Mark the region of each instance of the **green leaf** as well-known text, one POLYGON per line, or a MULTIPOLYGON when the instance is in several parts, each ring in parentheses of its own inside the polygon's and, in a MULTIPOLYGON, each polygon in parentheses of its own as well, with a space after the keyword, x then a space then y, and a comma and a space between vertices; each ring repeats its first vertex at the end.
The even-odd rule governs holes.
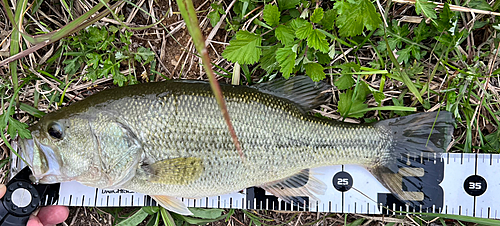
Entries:
POLYGON ((316 8, 310 18, 311 22, 314 23, 318 23, 322 20, 324 15, 324 11, 323 8, 319 7, 317 8, 316 8))
POLYGON ((408 88, 415 96, 422 105, 424 103, 419 91, 418 90, 415 86, 414 84, 410 79, 405 71, 401 71, 401 72, 395 74, 397 74, 402 78, 403 82, 408 88))
POLYGON ((431 32, 429 30, 429 26, 424 22, 426 21, 422 21, 414 30, 415 37, 413 39, 416 43, 420 43, 424 40, 431 36, 431 32))
POLYGON ((138 211, 128 218, 124 220, 117 224, 115 225, 118 226, 135 226, 141 223, 149 214, 142 209, 138 209, 140 210, 138 211))
POLYGON ((276 52, 276 59, 281 67, 280 70, 285 78, 288 79, 293 71, 295 64, 296 54, 292 49, 291 47, 286 47, 284 48, 279 48, 276 52))
POLYGON ((356 93, 356 100, 364 102, 365 100, 366 102, 366 96, 370 94, 371 92, 369 88, 368 84, 363 81, 360 82, 360 83, 356 85, 355 89, 356 93))
POLYGON ((212 27, 216 26, 216 25, 219 21, 220 20, 220 16, 221 14, 225 14, 225 12, 222 6, 218 4, 212 3, 211 6, 213 10, 213 11, 208 14, 207 16, 210 20, 212 27))
POLYGON ((348 74, 344 74, 338 78, 334 83, 335 86, 340 90, 344 90, 352 87, 355 83, 354 78, 353 80, 352 75, 348 74))
POLYGON ((6 128, 8 123, 8 118, 11 116, 6 112, 3 113, 5 114, 0 115, 0 128, 4 129, 6 128))
POLYGON ((27 112, 28 113, 35 117, 39 118, 43 117, 46 113, 39 110, 38 109, 26 104, 22 103, 20 103, 20 109, 27 112))
POLYGON ((98 42, 106 40, 108 36, 108 34, 104 27, 103 26, 100 30, 99 27, 93 26, 87 28, 88 34, 89 35, 87 40, 89 43, 90 44, 97 44, 98 42))
POLYGON ((427 51, 423 50, 421 50, 419 46, 413 45, 410 46, 410 47, 412 55, 414 56, 416 60, 420 60, 422 57, 426 55, 427 51))
POLYGON ((142 207, 142 210, 149 214, 150 215, 157 213, 160 209, 160 207, 156 206, 144 206, 146 207, 142 207))
MULTIPOLYGON (((350 62, 351 63, 347 63, 337 66, 337 67, 342 69, 341 74, 342 74, 334 83, 335 87, 336 85, 339 90, 344 90, 352 87, 355 83, 354 79, 352 77, 353 72, 351 71, 357 72, 360 70, 360 66, 356 63, 350 62)), ((359 90, 358 93, 359 95, 359 90)))
POLYGON ((305 20, 300 18, 296 18, 296 19, 291 20, 290 25, 293 30, 294 30, 294 32, 298 30, 298 28, 299 28, 307 24, 309 24, 309 22, 305 20))
POLYGON ((279 65, 276 59, 276 52, 278 49, 279 45, 276 45, 264 48, 263 49, 262 56, 259 61, 261 63, 259 64, 262 69, 266 70, 267 73, 271 73, 272 71, 277 70, 279 69, 279 65))
POLYGON ((297 29, 295 33, 297 38, 301 39, 305 39, 309 37, 313 31, 313 26, 309 23, 305 23, 305 24, 297 29))
POLYGON ((224 210, 222 209, 211 209, 193 208, 189 208, 189 209, 193 214, 192 216, 194 217, 206 219, 215 219, 219 218, 222 214, 224 210))
POLYGON ((349 226, 358 226, 362 224, 365 220, 364 218, 360 218, 346 225, 349 226))
POLYGON ((319 64, 320 64, 324 65, 329 64, 332 59, 330 57, 327 53, 316 52, 315 54, 319 64))
POLYGON ((65 73, 71 75, 75 74, 78 70, 80 70, 81 65, 80 60, 79 62, 80 57, 74 57, 76 58, 64 60, 63 63, 67 65, 64 68, 65 73))
POLYGON ((351 112, 349 113, 354 115, 362 113, 363 114, 369 111, 373 111, 377 110, 382 111, 409 112, 415 112, 418 110, 414 107, 395 106, 381 106, 383 107, 378 107, 366 108, 359 110, 353 111, 349 111, 351 112))
POLYGON ((313 81, 317 82, 322 80, 325 79, 326 75, 324 71, 324 67, 317 63, 306 63, 308 64, 304 64, 304 66, 306 73, 313 81))
POLYGON ((296 8, 294 7, 300 3, 300 0, 278 0, 278 5, 280 9, 280 11, 286 10, 287 9, 291 9, 296 8))
MULTIPOLYGON (((227 215, 223 215, 219 217, 211 219, 205 218, 206 219, 201 218, 197 218, 190 216, 185 216, 174 213, 171 213, 171 216, 177 219, 180 219, 192 225, 205 225, 209 223, 221 220, 225 218, 226 216, 227 215)), ((191 207, 190 210, 192 209, 191 207)))
MULTIPOLYGON (((400 49, 402 48, 403 40, 405 38, 410 34, 410 30, 408 24, 404 24, 403 26, 399 26, 397 21, 393 20, 391 26, 392 31, 396 34, 392 35, 391 34, 391 38, 388 38, 389 45, 391 49, 395 49, 396 47, 400 49)), ((386 51, 386 47, 384 45, 385 50, 384 49, 380 49, 378 50, 384 51, 386 51)))
POLYGON ((496 75, 500 74, 500 68, 496 69, 496 70, 492 72, 492 75, 496 75))
POLYGON ((280 17, 280 13, 277 6, 269 4, 266 4, 263 11, 263 18, 269 26, 274 27, 278 25, 279 23, 280 17))
POLYGON ((429 2, 426 0, 415 0, 416 13, 419 14, 423 13, 426 17, 434 19, 438 18, 437 17, 436 12, 434 9, 436 6, 436 4, 429 2))
POLYGON ((472 28, 473 30, 477 29, 481 29, 482 28, 490 23, 490 21, 476 21, 473 26, 472 28))
POLYGON ((316 29, 314 29, 311 33, 307 39, 307 45, 315 49, 324 53, 327 53, 329 49, 329 46, 327 41, 326 40, 326 36, 320 31, 316 29))
POLYGON ((360 110, 366 109, 368 105, 363 103, 364 101, 365 100, 360 100, 357 98, 352 98, 353 96, 354 91, 353 89, 349 89, 345 91, 347 92, 341 93, 339 94, 338 111, 343 117, 349 117, 360 118, 364 116, 364 113, 359 113, 360 110), (349 112, 359 112, 353 114, 349 112))
POLYGON ((237 62, 240 64, 252 64, 258 61, 261 55, 261 51, 260 46, 263 38, 258 35, 245 31, 241 30, 236 33, 236 39, 230 40, 230 45, 226 47, 222 54, 226 59, 232 62, 237 62))
POLYGON ((374 90, 372 93, 376 102, 380 104, 381 104, 381 102, 385 99, 385 95, 384 93, 377 90, 374 90))
POLYGON ((322 25, 324 30, 332 30, 334 27, 335 22, 337 13, 336 11, 332 9, 325 12, 323 17, 319 24, 321 24, 322 25))
POLYGON ((381 22, 380 16, 376 11, 375 6, 368 0, 359 0, 354 3, 339 1, 335 3, 335 8, 341 9, 337 11, 338 17, 336 23, 339 28, 339 34, 345 37, 358 35, 362 33, 364 28, 370 30, 374 30, 380 26, 381 22))
POLYGON ((12 139, 18 134, 20 138, 25 139, 29 139, 31 138, 31 134, 29 130, 27 129, 28 127, 29 126, 24 123, 22 123, 10 117, 8 117, 9 126, 7 131, 12 139))
POLYGON ((162 219, 165 224, 165 226, 176 226, 175 221, 172 217, 170 213, 163 208, 162 209, 161 207, 160 212, 162 219))
MULTIPOLYGON (((119 60, 130 58, 126 55, 122 53, 124 52, 119 51, 118 50, 115 54, 115 58, 118 60, 119 60)), ((91 64, 94 66, 95 66, 95 64, 91 64)), ((96 66, 95 68, 97 68, 96 66)))
POLYGON ((351 7, 352 6, 350 5, 355 3, 353 2, 350 3, 344 0, 340 0, 342 1, 336 1, 334 5, 333 9, 336 10, 338 15, 345 14, 343 13, 348 13, 351 7))
POLYGON ((350 62, 337 66, 342 69, 342 73, 351 73, 353 71, 357 72, 361 70, 361 66, 353 62, 350 62))
POLYGON ((120 87, 124 85, 125 81, 126 83, 128 79, 121 73, 118 71, 113 69, 112 71, 113 73, 113 84, 118 84, 120 87))
POLYGON ((88 58, 88 62, 87 65, 93 67, 95 70, 99 65, 99 63, 102 59, 100 54, 94 53, 87 53, 86 56, 88 58))
POLYGON ((334 59, 332 58, 334 58, 336 54, 335 47, 335 43, 331 45, 330 45, 328 54, 330 58, 334 59))
POLYGON ((366 85, 366 86, 373 95, 376 102, 380 104, 385 98, 385 97, 384 93, 379 91, 380 90, 375 89, 368 85, 366 85))
POLYGON ((476 9, 484 10, 488 11, 492 11, 494 9, 484 0, 472 0, 468 3, 469 7, 476 9))
POLYGON ((273 28, 262 21, 258 20, 253 20, 253 23, 266 28, 270 30, 274 29, 273 28))
POLYGON ((295 36, 295 34, 292 28, 288 26, 284 25, 280 25, 276 28, 275 32, 276 38, 283 43, 283 45, 287 46, 292 44, 294 40, 295 36))
POLYGON ((410 57, 411 53, 411 49, 409 45, 407 48, 400 50, 395 54, 397 54, 399 55, 397 59, 398 62, 401 63, 403 62, 408 63, 408 61, 410 57))
POLYGON ((206 16, 210 19, 210 23, 212 27, 215 27, 220 20, 220 14, 215 10, 211 12, 206 16))
POLYGON ((142 64, 146 64, 154 60, 155 55, 154 52, 147 48, 141 46, 141 47, 138 48, 137 53, 136 53, 134 58, 135 60, 144 63, 142 64))
POLYGON ((487 147, 496 152, 496 151, 500 150, 500 133, 498 129, 497 131, 496 131, 485 136, 486 143, 486 147, 487 147))

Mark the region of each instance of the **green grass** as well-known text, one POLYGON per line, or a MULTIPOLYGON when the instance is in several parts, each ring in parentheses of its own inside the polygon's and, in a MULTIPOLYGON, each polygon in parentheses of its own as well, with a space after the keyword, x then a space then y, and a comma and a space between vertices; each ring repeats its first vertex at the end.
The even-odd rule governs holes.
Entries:
MULTIPOLYGON (((237 1, 230 9, 219 32, 227 33, 229 45, 219 54, 226 60, 220 65, 215 65, 215 74, 226 77, 233 73, 237 84, 250 84, 282 76, 286 78, 300 74, 308 75, 315 81, 327 81, 334 85, 334 101, 328 105, 327 113, 366 122, 431 110, 445 110, 453 113, 457 122, 454 144, 449 152, 471 152, 500 153, 499 91, 500 73, 498 58, 499 43, 497 17, 476 15, 473 21, 465 12, 452 11, 447 2, 442 10, 436 11, 434 4, 423 0, 417 0, 415 6, 386 3, 383 14, 377 5, 368 0, 323 2, 291 0, 278 0, 276 4, 262 5, 261 1, 237 1), (402 15, 391 16, 394 10, 406 6, 405 15, 425 17, 420 23, 399 22, 402 15)), ((33 123, 46 112, 53 111, 87 95, 86 87, 74 89, 75 84, 109 78, 115 84, 120 86, 179 76, 161 73, 160 64, 169 64, 171 59, 164 62, 148 46, 134 46, 142 29, 153 27, 157 30, 164 31, 165 39, 174 37, 160 19, 141 28, 125 25, 124 11, 110 13, 119 24, 92 25, 123 4, 132 9, 136 8, 150 19, 152 15, 134 3, 101 1, 84 14, 78 15, 73 1, 63 1, 54 15, 62 15, 66 18, 61 27, 49 20, 37 21, 39 7, 44 7, 42 0, 30 8, 31 2, 20 0, 16 2, 16 10, 12 12, 9 1, 1 0, 11 26, 9 53, 13 58, 2 58, 0 65, 10 64, 8 68, 0 68, 0 73, 7 75, 0 77, 1 102, 3 106, 0 125, 3 130, 2 139, 7 146, 10 139, 16 136, 30 137, 27 125, 33 123), (31 27, 36 22, 45 29, 31 27), (25 56, 35 51, 39 52, 29 57, 25 56), (89 17, 96 12, 96 17, 89 17)), ((233 212, 225 214, 218 210, 199 211, 193 218, 168 213, 164 209, 145 207, 124 218, 118 213, 112 213, 119 225, 134 225, 147 219, 150 226, 163 223, 167 225, 200 224, 222 219, 229 219, 233 212)), ((215 27, 229 5, 212 2, 211 10, 191 11, 185 18, 208 17, 210 26, 215 27)), ((448 3, 477 9, 496 11, 500 6, 499 0, 489 6, 485 0, 472 0, 464 2, 455 1, 448 3)), ((195 19, 186 25, 193 35, 199 53, 203 51, 203 40, 195 19)), ((426 214, 430 217, 485 224, 494 222, 476 218, 426 214)), ((264 225, 269 221, 246 210, 246 215, 254 225, 264 225)), ((215 61, 202 53, 205 68, 215 61)), ((363 225, 364 218, 343 223, 351 225, 363 225)), ((427 219, 415 218, 415 222, 425 222, 427 219)), ((5 169, 8 165, 2 160, 0 166, 5 169)), ((137 15, 132 21, 140 22, 137 15)))

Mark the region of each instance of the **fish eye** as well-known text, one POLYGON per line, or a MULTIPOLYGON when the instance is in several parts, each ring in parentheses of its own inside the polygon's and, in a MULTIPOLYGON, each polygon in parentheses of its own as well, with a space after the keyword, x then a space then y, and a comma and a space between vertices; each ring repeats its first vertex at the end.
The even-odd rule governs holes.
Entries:
POLYGON ((63 130, 60 124, 56 122, 51 122, 53 123, 50 123, 47 129, 48 134, 52 137, 52 138, 61 140, 63 137, 63 130))

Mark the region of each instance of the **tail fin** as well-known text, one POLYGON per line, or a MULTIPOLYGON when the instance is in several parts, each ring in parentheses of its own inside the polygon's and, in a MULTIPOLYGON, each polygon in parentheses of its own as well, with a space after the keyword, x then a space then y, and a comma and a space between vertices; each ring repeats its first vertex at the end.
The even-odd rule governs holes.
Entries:
POLYGON ((445 152, 447 147, 451 141, 454 127, 454 118, 450 112, 440 111, 442 112, 423 113, 415 114, 403 117, 385 120, 375 123, 374 126, 387 131, 393 136, 393 143, 390 149, 390 153, 380 160, 379 164, 369 169, 374 176, 393 194, 403 202, 419 209, 431 207, 436 204, 436 200, 442 199, 442 190, 439 185, 443 178, 443 169, 439 170, 434 166, 434 158, 440 159, 439 153, 445 152), (435 190, 440 190, 437 192, 431 192, 435 190))

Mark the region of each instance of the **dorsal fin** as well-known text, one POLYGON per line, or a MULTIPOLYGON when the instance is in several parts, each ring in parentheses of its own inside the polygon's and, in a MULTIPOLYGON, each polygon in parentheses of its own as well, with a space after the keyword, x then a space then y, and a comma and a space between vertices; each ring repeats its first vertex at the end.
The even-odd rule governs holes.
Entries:
POLYGON ((301 75, 302 76, 295 76, 288 79, 281 78, 267 82, 254 85, 255 88, 264 93, 270 94, 281 98, 286 99, 296 104, 302 112, 306 113, 324 103, 331 94, 325 91, 332 87, 324 82, 313 82, 310 77, 301 75))

